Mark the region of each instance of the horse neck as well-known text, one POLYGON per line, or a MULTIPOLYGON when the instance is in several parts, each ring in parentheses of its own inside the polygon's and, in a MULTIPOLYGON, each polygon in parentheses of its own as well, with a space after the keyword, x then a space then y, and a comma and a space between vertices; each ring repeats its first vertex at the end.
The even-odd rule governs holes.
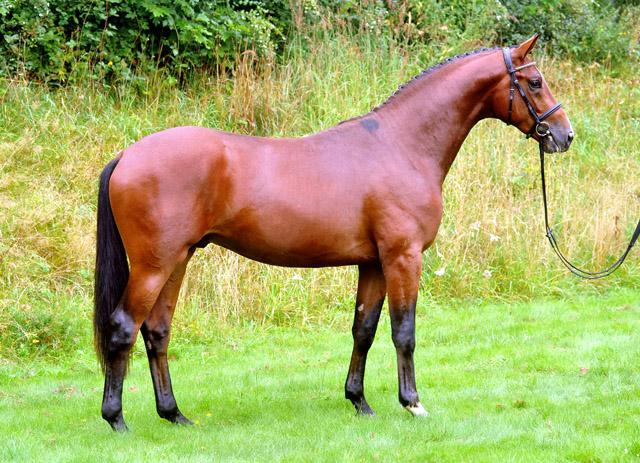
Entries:
POLYGON ((505 76, 504 64, 496 58, 496 52, 489 51, 478 54, 462 57, 432 70, 409 84, 386 103, 375 111, 379 119, 393 128, 394 135, 407 149, 406 155, 429 161, 430 169, 434 163, 441 169, 441 182, 445 178, 463 142, 474 125, 482 119, 493 116, 492 104, 493 94, 497 85, 505 76))

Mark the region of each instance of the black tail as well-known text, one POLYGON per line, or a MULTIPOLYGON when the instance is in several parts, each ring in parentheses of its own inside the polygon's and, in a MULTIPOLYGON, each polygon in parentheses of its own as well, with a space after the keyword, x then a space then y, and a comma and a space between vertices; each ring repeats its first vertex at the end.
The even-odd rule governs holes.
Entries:
POLYGON ((95 275, 94 312, 93 320, 95 348, 100 364, 104 370, 108 349, 110 317, 120 300, 125 290, 129 276, 129 270, 126 253, 112 213, 109 195, 109 182, 112 174, 119 161, 120 157, 116 157, 107 165, 100 176, 98 201, 97 222, 97 235, 95 275))

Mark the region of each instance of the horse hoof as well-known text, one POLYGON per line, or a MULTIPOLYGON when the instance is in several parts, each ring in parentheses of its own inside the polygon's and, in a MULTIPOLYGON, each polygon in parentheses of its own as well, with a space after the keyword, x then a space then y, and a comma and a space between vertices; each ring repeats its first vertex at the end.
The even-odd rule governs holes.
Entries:
POLYGON ((126 425, 122 417, 118 417, 120 418, 109 422, 112 428, 112 430, 116 432, 125 434, 130 432, 129 428, 126 425))
POLYGON ((408 412, 415 416, 429 416, 429 414, 424 408, 420 402, 415 403, 417 404, 412 405, 408 405, 404 407, 408 412))
POLYGON ((160 416, 165 419, 172 423, 177 425, 188 426, 194 426, 193 422, 185 417, 180 411, 176 411, 170 414, 161 414, 160 416))
POLYGON ((361 417, 374 418, 377 416, 375 412, 370 408, 367 409, 369 410, 360 409, 356 411, 356 416, 361 417))
POLYGON ((356 416, 360 416, 375 417, 376 415, 375 413, 363 397, 356 400, 351 400, 356 409, 356 416))
POLYGON ((195 426, 195 425, 191 420, 187 419, 184 415, 180 414, 173 422, 175 424, 183 426, 195 426))

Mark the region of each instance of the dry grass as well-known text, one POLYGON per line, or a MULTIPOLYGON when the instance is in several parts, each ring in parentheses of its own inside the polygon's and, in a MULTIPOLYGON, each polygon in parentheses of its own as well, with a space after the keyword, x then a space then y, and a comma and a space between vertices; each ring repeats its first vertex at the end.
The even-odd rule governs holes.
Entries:
MULTIPOLYGON (((422 63, 398 48, 336 37, 310 44, 305 54, 294 47, 284 64, 260 62, 250 53, 245 54, 233 73, 198 77, 184 90, 158 78, 143 87, 121 86, 50 89, 28 81, 0 81, 0 326, 19 326, 5 343, 24 344, 35 336, 14 315, 32 307, 34 319, 56 307, 68 316, 82 315, 88 322, 91 303, 96 184, 99 171, 119 150, 145 135, 171 126, 192 124, 257 135, 296 136, 314 132, 363 113, 385 100, 398 85, 434 62, 422 63)), ((436 245, 424 255, 423 302, 476 298, 505 298, 526 299, 539 295, 569 295, 578 292, 598 292, 622 286, 637 286, 640 270, 636 253, 614 278, 598 283, 585 283, 568 276, 549 249, 543 234, 537 146, 512 128, 496 121, 485 121, 472 131, 445 183, 445 218, 436 245)), ((587 268, 599 268, 614 260, 623 249, 640 214, 640 199, 638 135, 640 127, 640 81, 632 68, 616 78, 611 70, 543 59, 538 62, 558 99, 564 103, 578 137, 570 153, 549 157, 551 213, 564 251, 587 268)), ((221 249, 210 248, 196 254, 188 273, 180 303, 178 326, 198 323, 235 323, 241 320, 281 324, 332 323, 342 313, 351 311, 356 275, 351 268, 310 270, 272 268, 251 262, 221 249)))

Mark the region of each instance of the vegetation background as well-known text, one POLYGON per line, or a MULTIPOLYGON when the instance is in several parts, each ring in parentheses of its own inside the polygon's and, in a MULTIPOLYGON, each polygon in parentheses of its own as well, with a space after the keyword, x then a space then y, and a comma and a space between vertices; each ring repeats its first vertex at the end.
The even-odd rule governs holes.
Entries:
MULTIPOLYGON (((103 166, 123 148, 146 135, 173 126, 191 124, 262 136, 299 136, 324 129, 376 107, 412 76, 452 55, 487 46, 513 45, 541 31, 536 58, 557 99, 563 103, 578 135, 569 153, 549 157, 551 214, 563 249, 585 268, 600 268, 616 259, 626 245, 640 214, 639 152, 640 112, 640 1, 477 0, 372 1, 300 0, 138 1, 0 0, 0 405, 12 410, 21 399, 14 396, 34 377, 60 382, 62 395, 70 394, 60 365, 71 368, 77 363, 91 388, 101 381, 91 353, 92 285, 97 178, 103 166)), ((544 238, 536 145, 499 121, 484 121, 472 131, 445 183, 445 216, 437 243, 425 254, 420 299, 420 324, 434 344, 489 359, 517 356, 522 329, 537 319, 545 321, 528 339, 574 339, 578 331, 602 330, 612 336, 586 346, 610 344, 605 356, 586 350, 601 361, 622 362, 600 366, 603 377, 636 365, 640 271, 636 252, 614 277, 598 282, 577 281, 554 258, 544 238), (501 338, 511 347, 500 354, 495 332, 486 332, 478 311, 490 304, 497 313, 486 322, 500 324, 500 317, 533 309, 537 316, 523 316, 501 338), (605 295, 614 300, 591 318, 581 319, 576 308, 590 306, 605 295), (477 326, 467 337, 431 329, 433 321, 449 330, 477 326), (569 318, 556 315, 554 306, 573 315, 569 318)), ((348 333, 356 284, 354 268, 288 269, 262 265, 210 246, 191 261, 172 331, 190 364, 203 348, 260 344, 258 333, 294 326, 296 333, 275 337, 285 344, 313 338, 313 333, 348 333)), ((537 374, 579 369, 569 357, 557 362, 550 353, 537 374)), ((462 379, 437 361, 428 372, 473 383, 478 377, 462 379)), ((468 399, 469 390, 449 398, 453 406, 468 399)), ((512 398, 510 403, 516 411, 526 406, 512 398)), ((448 444, 454 447, 459 435, 452 431, 448 444)), ((576 430, 569 427, 564 436, 569 440, 576 430)), ((11 449, 2 447, 0 456, 7 458, 11 449)), ((505 427, 519 429, 517 421, 505 427)))

